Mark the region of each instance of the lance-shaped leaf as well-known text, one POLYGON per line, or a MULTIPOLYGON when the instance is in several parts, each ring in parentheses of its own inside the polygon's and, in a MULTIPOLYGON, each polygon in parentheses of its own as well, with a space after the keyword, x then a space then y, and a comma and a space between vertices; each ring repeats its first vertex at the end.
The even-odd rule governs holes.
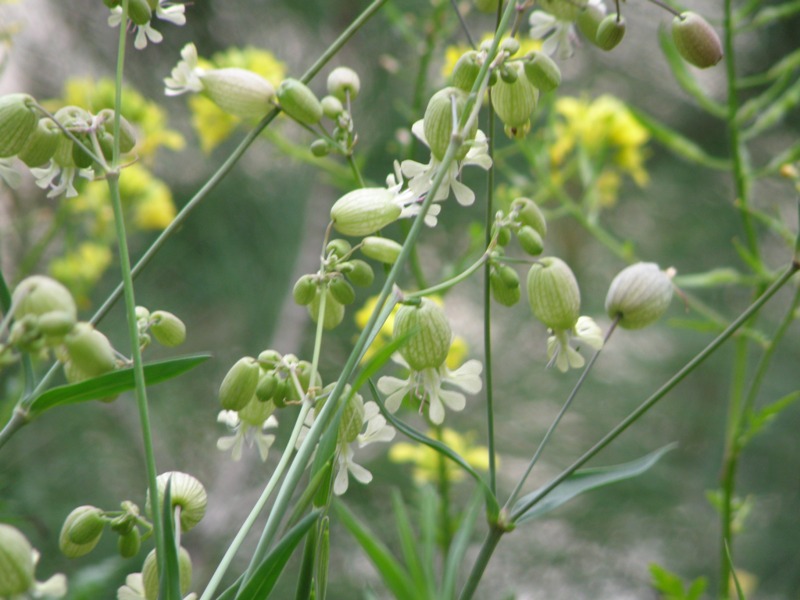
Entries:
POLYGON ((652 467, 665 453, 674 448, 676 444, 670 444, 639 459, 626 463, 612 466, 586 469, 577 471, 549 493, 544 495, 537 490, 519 499, 515 505, 512 514, 520 515, 513 519, 517 524, 534 519, 550 512, 577 496, 588 491, 640 475, 652 467))

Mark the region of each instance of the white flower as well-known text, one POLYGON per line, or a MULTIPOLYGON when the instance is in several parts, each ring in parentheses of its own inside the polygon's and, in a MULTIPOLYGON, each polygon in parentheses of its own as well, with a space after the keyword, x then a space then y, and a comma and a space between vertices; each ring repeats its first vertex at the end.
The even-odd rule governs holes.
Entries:
MULTIPOLYGON (((483 365, 478 360, 472 359, 452 371, 444 364, 437 368, 430 368, 419 371, 409 370, 409 377, 405 380, 390 376, 381 377, 378 383, 378 389, 387 396, 385 401, 386 409, 393 413, 397 411, 404 397, 408 394, 420 399, 420 412, 425 404, 429 404, 428 415, 432 423, 438 425, 443 422, 445 414, 445 406, 454 411, 462 411, 467 403, 463 393, 442 388, 445 383, 454 386, 470 394, 477 394, 482 388, 481 374, 483 365)), ((409 369, 407 363, 397 354, 392 359, 409 369)))
POLYGON ((14 168, 14 163, 13 158, 4 158, 0 160, 0 180, 5 182, 10 188, 17 188, 21 181, 21 176, 18 171, 14 168))
MULTIPOLYGON (((395 194, 392 201, 401 207, 401 212, 398 218, 412 218, 419 214, 424 197, 415 193, 411 188, 401 192, 404 182, 401 167, 399 161, 394 161, 394 173, 387 176, 386 181, 387 187, 389 191, 395 194)), ((430 227, 435 227, 437 223, 437 218, 442 206, 433 204, 429 207, 424 219, 425 224, 430 227)))
MULTIPOLYGON (((181 26, 186 23, 185 8, 184 4, 178 4, 165 0, 159 0, 158 4, 154 12, 155 16, 160 19, 171 23, 175 25, 181 26)), ((152 26, 153 21, 152 17, 147 23, 133 27, 137 30, 134 42, 134 47, 139 50, 144 49, 147 45, 149 41, 155 44, 160 43, 163 39, 163 35, 152 26)), ((121 24, 123 11, 122 6, 118 6, 111 9, 111 13, 108 19, 108 25, 115 28, 121 24)))
POLYGON ((76 175, 92 181, 95 175, 91 169, 80 169, 76 166, 62 167, 52 158, 46 167, 32 168, 31 172, 35 179, 36 185, 43 189, 52 188, 46 196, 51 198, 58 197, 64 192, 67 198, 78 196, 78 193, 74 186, 74 180, 76 175))
POLYGON ((583 343, 596 350, 600 350, 603 346, 603 336, 600 328, 590 317, 580 316, 572 330, 553 331, 547 342, 548 367, 555 363, 560 372, 565 372, 570 368, 582 368, 585 363, 584 357, 579 354, 578 350, 583 343), (576 348, 571 348, 570 341, 575 342, 576 348))
POLYGON ((569 58, 573 53, 572 43, 576 38, 573 22, 560 20, 545 11, 536 10, 531 13, 529 23, 531 27, 530 36, 535 39, 544 39, 542 50, 549 55, 556 54, 559 59, 569 58))
POLYGON ((145 598, 145 594, 142 573, 133 573, 126 576, 125 584, 118 589, 117 594, 117 600, 141 600, 145 598))
MULTIPOLYGON (((436 194, 433 201, 437 202, 445 200, 449 197, 451 188, 459 204, 463 206, 469 206, 474 202, 475 194, 471 189, 458 180, 461 171, 464 166, 477 166, 485 170, 491 167, 492 161, 488 154, 488 145, 486 137, 482 131, 478 130, 475 137, 470 143, 470 149, 462 161, 452 163, 436 194)), ((435 174, 440 164, 439 160, 432 156, 428 164, 424 164, 411 160, 406 160, 401 163, 400 167, 402 174, 409 178, 409 188, 417 198, 425 196, 431 188, 435 174)), ((412 125, 412 133, 427 146, 429 146, 424 134, 423 120, 419 120, 412 125)))
POLYGON ((349 473, 362 484, 368 484, 372 479, 372 474, 365 468, 353 462, 353 450, 350 445, 344 445, 340 447, 337 459, 337 471, 335 476, 333 490, 335 495, 342 495, 347 491, 349 483, 349 473))
POLYGON ((171 76, 164 79, 165 87, 165 94, 168 96, 176 96, 188 92, 199 92, 203 90, 203 86, 201 78, 204 71, 198 65, 198 57, 196 48, 192 42, 185 45, 181 52, 182 59, 171 72, 171 76))
POLYGON ((278 421, 272 414, 262 422, 258 424, 249 423, 240 419, 239 414, 235 411, 228 411, 224 410, 219 413, 217 421, 223 423, 235 434, 219 438, 216 445, 219 450, 225 451, 232 450, 232 458, 236 461, 241 459, 243 446, 245 442, 250 446, 256 443, 262 461, 266 461, 269 450, 275 439, 274 435, 263 433, 268 429, 278 427, 278 421))

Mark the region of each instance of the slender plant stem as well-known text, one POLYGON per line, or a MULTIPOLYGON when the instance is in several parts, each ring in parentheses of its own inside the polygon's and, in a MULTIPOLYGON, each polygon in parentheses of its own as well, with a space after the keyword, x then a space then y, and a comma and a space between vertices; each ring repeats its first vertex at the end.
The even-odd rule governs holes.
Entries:
POLYGON ((467 580, 459 596, 459 600, 470 600, 477 588, 494 551, 501 539, 505 531, 497 525, 491 525, 489 530, 467 580))
POLYGON ((453 287, 459 283, 466 280, 482 266, 487 263, 490 250, 487 250, 482 256, 466 269, 457 275, 449 279, 430 287, 420 291, 407 293, 404 297, 408 300, 416 298, 420 298, 446 291, 453 287))

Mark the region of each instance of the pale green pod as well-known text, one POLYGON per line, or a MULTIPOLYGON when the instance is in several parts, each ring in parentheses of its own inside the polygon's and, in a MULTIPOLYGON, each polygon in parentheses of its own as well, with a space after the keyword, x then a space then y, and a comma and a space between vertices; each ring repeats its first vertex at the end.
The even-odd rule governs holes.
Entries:
POLYGON ((331 208, 330 215, 335 228, 340 234, 356 237, 361 237, 373 234, 392 223, 399 217, 402 209, 399 205, 393 202, 394 194, 385 188, 362 188, 350 192, 339 198, 331 208))
POLYGON ((689 63, 699 68, 706 68, 716 65, 723 57, 722 44, 718 35, 707 21, 701 16, 693 12, 687 11, 674 18, 672 24, 672 37, 681 56, 689 63))
POLYGON ((97 330, 89 323, 80 322, 75 324, 71 330, 64 338, 64 344, 67 350, 70 360, 79 371, 90 377, 95 377, 116 369, 116 359, 113 347, 108 339, 104 334, 97 330))
POLYGON ((448 321, 441 307, 424 297, 419 305, 404 305, 396 312, 393 333, 394 339, 410 335, 399 351, 411 368, 417 371, 421 371, 428 368, 439 368, 445 361, 451 344, 452 332, 448 321))
POLYGON ((315 125, 322 119, 323 113, 322 105, 312 90, 299 80, 288 78, 282 81, 276 92, 281 107, 285 113, 302 124, 309 125, 315 125))
POLYGON ((36 100, 28 94, 17 93, 0 96, 0 159, 14 156, 23 150, 37 127, 38 119, 36 113, 32 107, 36 100))
POLYGON ((16 528, 6 524, 0 524, 0 597, 13 597, 19 594, 23 594, 31 589, 35 583, 34 572, 35 567, 33 557, 33 549, 25 536, 16 528))
POLYGON ((610 318, 619 320, 619 325, 624 328, 631 329, 643 328, 657 321, 666 311, 672 299, 673 289, 671 278, 654 263, 637 263, 622 270, 612 281, 605 302, 606 311, 610 318))
POLYGON ((251 357, 243 357, 236 362, 227 373, 221 384, 219 391, 219 400, 223 409, 236 411, 242 408, 252 399, 257 387, 260 375, 259 363, 251 357))
POLYGON ((528 298, 534 316, 550 329, 558 331, 566 331, 573 328, 579 316, 580 306, 580 293, 577 281, 572 271, 566 263, 557 257, 545 257, 537 261, 529 271, 527 281, 528 298))
POLYGON ((272 107, 272 100, 276 94, 274 88, 270 82, 254 72, 239 68, 225 68, 206 71, 200 76, 203 86, 203 93, 225 112, 238 117, 247 119, 263 117, 272 107))
MULTIPOLYGON (((180 525, 182 533, 192 529, 201 521, 205 514, 207 505, 207 494, 204 487, 196 477, 183 472, 171 471, 160 474, 157 478, 157 482, 159 501, 159 510, 162 510, 164 495, 168 481, 170 485, 171 508, 174 512, 175 507, 180 507, 180 525)), ((145 511, 152 516, 153 512, 149 489, 146 496, 145 511)))
MULTIPOLYGON (((158 600, 159 592, 159 582, 158 563, 155 548, 146 557, 142 567, 142 578, 146 600, 158 600)), ((188 592, 191 586, 192 572, 192 565, 190 556, 186 548, 180 547, 178 552, 179 574, 179 585, 182 596, 188 592)))
POLYGON ((509 63, 509 69, 514 69, 519 76, 512 84, 500 79, 492 89, 492 101, 498 116, 506 126, 515 129, 524 127, 529 121, 536 107, 538 98, 538 91, 524 75, 522 65, 518 62, 509 63))

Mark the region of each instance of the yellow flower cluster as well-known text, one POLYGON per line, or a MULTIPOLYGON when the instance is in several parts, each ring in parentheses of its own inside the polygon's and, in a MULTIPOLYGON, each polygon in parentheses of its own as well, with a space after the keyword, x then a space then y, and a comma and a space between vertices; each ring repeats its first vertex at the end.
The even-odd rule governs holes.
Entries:
MULTIPOLYGON (((243 48, 231 48, 213 55, 210 60, 199 58, 198 65, 203 68, 240 68, 249 70, 263 77, 277 88, 285 76, 286 69, 284 64, 268 51, 250 47, 243 48)), ((202 150, 208 153, 230 136, 241 120, 225 112, 204 95, 190 95, 188 102, 192 115, 192 124, 199 137, 202 150)))
POLYGON ((558 117, 554 126, 553 137, 554 141, 549 148, 551 163, 557 172, 571 158, 579 156, 583 159, 588 159, 598 174, 595 185, 602 206, 612 205, 616 200, 623 175, 629 175, 638 186, 647 185, 649 177, 643 165, 647 155, 645 147, 650 138, 649 133, 635 118, 621 100, 609 95, 603 95, 593 100, 584 98, 566 97, 559 98, 554 105, 558 117))
MULTIPOLYGON (((412 473, 413 479, 419 484, 438 481, 440 473, 440 461, 444 460, 445 475, 449 481, 454 482, 463 480, 465 473, 457 464, 425 445, 400 442, 393 445, 389 452, 389 459, 397 463, 412 463, 414 467, 412 473)), ((449 428, 443 428, 438 436, 433 432, 428 432, 429 437, 438 439, 464 459, 470 466, 483 471, 488 470, 488 451, 486 447, 473 445, 473 435, 463 435, 449 428)))
POLYGON ((112 262, 112 254, 109 245, 92 241, 87 241, 81 243, 74 249, 52 260, 49 266, 49 271, 52 276, 66 285, 70 290, 78 303, 84 306, 88 305, 89 293, 112 262))

